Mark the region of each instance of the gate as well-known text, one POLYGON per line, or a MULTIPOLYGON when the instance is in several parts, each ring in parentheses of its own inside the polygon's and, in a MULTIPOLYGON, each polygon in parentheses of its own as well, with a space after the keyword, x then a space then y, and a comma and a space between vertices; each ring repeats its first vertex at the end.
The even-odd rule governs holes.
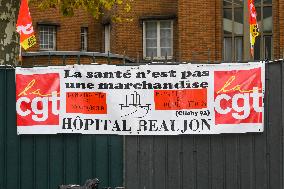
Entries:
POLYGON ((127 136, 123 142, 123 137, 118 136, 84 135, 69 134, 65 135, 16 135, 15 91, 14 70, 6 67, 0 67, 0 188, 7 189, 13 188, 24 189, 55 189, 60 184, 67 184, 74 183, 83 184, 86 179, 97 177, 101 180, 100 186, 122 186, 124 181, 126 189, 221 189, 248 189, 279 189, 284 187, 283 173, 284 169, 283 158, 284 147, 283 143, 284 139, 284 121, 283 117, 284 103, 284 63, 275 61, 276 62, 266 64, 265 127, 265 131, 261 133, 235 134, 204 135, 166 136, 127 136), (123 151, 123 143, 125 146, 123 151))
POLYGON ((284 113, 283 115, 284 103, 284 63, 278 62, 266 64, 266 86, 265 109, 265 131, 262 133, 238 134, 202 135, 168 136, 131 136, 126 137, 125 156, 125 180, 126 188, 145 189, 278 189, 283 188, 283 139, 284 113))
POLYGON ((15 82, 15 70, 4 66, 0 68, 0 162, 0 189, 55 189, 61 184, 83 184, 87 179, 96 177, 100 179, 100 188, 109 186, 113 187, 122 186, 123 182, 123 160, 122 137, 118 136, 86 135, 77 135, 73 134, 63 135, 24 135, 18 136, 16 127, 15 82))

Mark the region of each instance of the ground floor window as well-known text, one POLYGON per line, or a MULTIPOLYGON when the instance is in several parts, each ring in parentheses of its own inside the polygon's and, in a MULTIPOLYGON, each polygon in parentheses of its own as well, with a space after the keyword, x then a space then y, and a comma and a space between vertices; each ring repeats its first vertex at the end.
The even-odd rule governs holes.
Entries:
POLYGON ((110 51, 110 45, 111 29, 110 24, 106 24, 105 26, 104 24, 104 43, 105 53, 111 52, 110 51))
POLYGON ((81 51, 87 51, 88 45, 88 28, 86 27, 81 27, 81 51))
POLYGON ((143 24, 143 50, 144 58, 165 59, 166 57, 170 59, 173 55, 173 21, 171 20, 156 20, 150 21, 152 20, 148 21, 144 21, 143 24))
POLYGON ((39 44, 40 50, 56 50, 56 26, 42 25, 40 25, 39 28, 39 39, 40 37, 39 44))

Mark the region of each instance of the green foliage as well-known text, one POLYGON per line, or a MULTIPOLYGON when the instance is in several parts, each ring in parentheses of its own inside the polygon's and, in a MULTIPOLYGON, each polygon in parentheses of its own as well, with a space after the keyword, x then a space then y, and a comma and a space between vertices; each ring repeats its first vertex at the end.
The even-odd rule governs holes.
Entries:
MULTIPOLYGON (((117 7, 122 7, 124 11, 128 13, 131 9, 131 5, 129 4, 134 0, 30 0, 31 3, 39 3, 39 8, 43 9, 50 8, 59 8, 59 9, 64 16, 73 16, 76 9, 84 9, 93 15, 93 17, 97 19, 104 15, 104 12, 108 11, 112 11, 112 19, 115 21, 121 21, 123 20, 121 16, 122 15, 117 15, 113 10, 117 7)), ((128 18, 124 20, 129 20, 129 18, 128 18)))

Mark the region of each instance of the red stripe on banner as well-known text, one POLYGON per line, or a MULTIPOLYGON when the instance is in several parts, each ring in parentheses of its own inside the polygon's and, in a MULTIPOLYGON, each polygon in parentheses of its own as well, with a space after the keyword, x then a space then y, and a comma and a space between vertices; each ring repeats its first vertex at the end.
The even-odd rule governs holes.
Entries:
POLYGON ((93 114, 107 114, 107 112, 106 93, 98 92, 67 92, 66 95, 66 112, 69 113, 74 113, 93 114))
POLYGON ((60 92, 60 81, 58 73, 48 73, 44 74, 36 74, 30 75, 16 74, 16 95, 17 117, 17 126, 26 126, 49 125, 53 125, 58 126, 59 122, 59 110, 60 102, 59 104, 60 92))
POLYGON ((215 119, 216 125, 221 124, 229 124, 252 123, 262 123, 262 109, 263 105, 261 73, 261 68, 254 68, 256 69, 244 70, 216 71, 214 73, 214 82, 215 114, 215 119))
POLYGON ((155 109, 158 110, 172 110, 193 109, 198 109, 207 108, 207 89, 203 88, 204 89, 196 89, 176 90, 155 90, 154 93, 155 109))

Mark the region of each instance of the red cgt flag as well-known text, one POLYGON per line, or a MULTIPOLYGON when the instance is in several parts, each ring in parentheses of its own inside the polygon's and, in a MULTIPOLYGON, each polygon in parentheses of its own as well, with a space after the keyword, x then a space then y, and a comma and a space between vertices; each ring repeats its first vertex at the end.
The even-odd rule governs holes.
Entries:
POLYGON ((20 8, 17 22, 16 27, 17 31, 20 35, 20 43, 21 45, 25 50, 31 47, 36 44, 36 39, 34 34, 34 30, 32 24, 32 20, 30 14, 27 0, 21 0, 21 4, 20 8))
POLYGON ((250 32, 250 40, 251 48, 250 52, 251 50, 251 55, 254 56, 254 50, 255 38, 259 35, 259 31, 257 21, 257 15, 256 10, 254 4, 254 0, 248 0, 249 16, 250 32))

